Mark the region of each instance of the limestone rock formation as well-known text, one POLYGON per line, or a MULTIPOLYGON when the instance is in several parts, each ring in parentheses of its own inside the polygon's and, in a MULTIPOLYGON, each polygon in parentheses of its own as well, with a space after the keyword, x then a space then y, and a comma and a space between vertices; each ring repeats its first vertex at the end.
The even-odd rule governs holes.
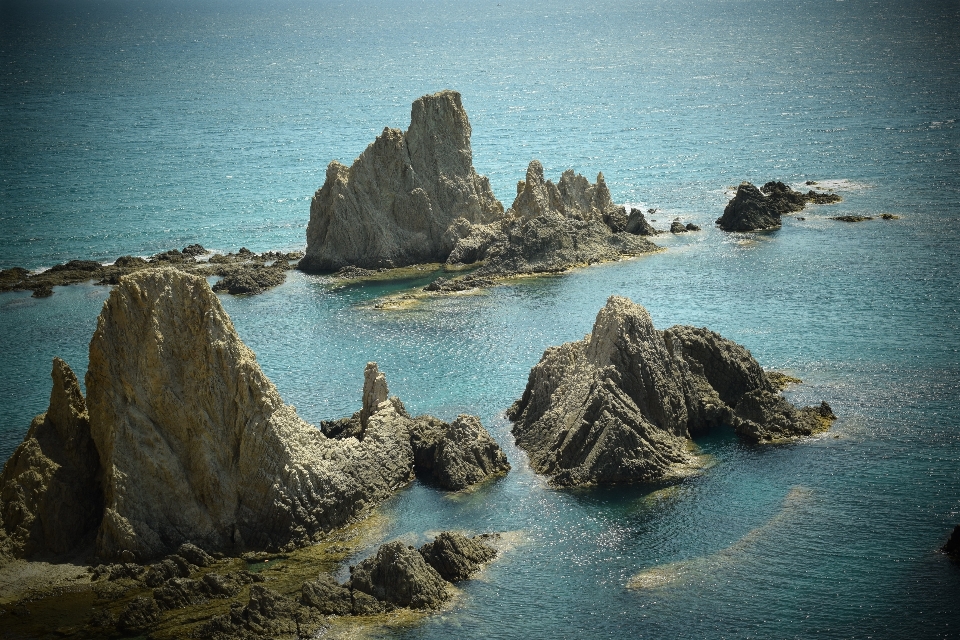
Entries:
POLYGON ((416 417, 411 426, 411 443, 414 453, 414 463, 418 475, 431 477, 443 488, 456 491, 461 490, 492 477, 505 474, 510 470, 510 465, 501 448, 482 425, 478 417, 460 414, 451 424, 429 416, 416 417))
POLYGON ((449 90, 421 97, 412 104, 410 125, 406 132, 388 128, 348 167, 334 161, 328 165, 325 182, 313 198, 307 234, 307 251, 298 268, 307 271, 334 271, 348 265, 376 268, 445 261, 453 246, 454 239, 447 232, 456 219, 462 218, 470 223, 490 223, 503 215, 503 207, 493 194, 487 179, 477 174, 473 168, 470 142, 471 128, 459 93, 449 90))
POLYGON ((429 565, 434 568, 444 580, 453 583, 468 579, 474 573, 485 563, 496 557, 497 551, 483 542, 483 536, 472 538, 453 532, 442 532, 433 541, 422 546, 419 551, 429 565))
POLYGON ((412 455, 408 434, 389 420, 369 419, 364 440, 329 440, 319 430, 303 421, 280 397, 234 329, 229 318, 203 278, 168 269, 144 271, 123 278, 104 305, 91 345, 86 381, 91 430, 103 469, 104 513, 97 539, 97 554, 106 559, 134 556, 138 559, 160 556, 189 540, 208 550, 274 549, 307 542, 326 530, 342 525, 411 480, 412 455))
POLYGON ((469 225, 462 222, 455 231, 462 236, 448 258, 449 263, 485 262, 476 275, 501 277, 520 274, 561 272, 573 267, 656 251, 658 247, 636 233, 647 230, 635 219, 633 232, 626 231, 631 221, 623 208, 614 204, 601 173, 594 184, 571 170, 565 171, 557 184, 544 178, 543 168, 539 161, 533 160, 528 167, 525 180, 519 183, 517 197, 503 219, 490 225, 469 225))
POLYGON ((397 541, 382 545, 374 556, 364 560, 352 568, 350 584, 352 590, 362 592, 390 605, 418 609, 436 609, 449 598, 447 583, 434 568, 429 565, 417 550, 397 541))
POLYGON ((413 466, 417 475, 436 481, 443 489, 461 490, 492 477, 508 473, 510 466, 503 451, 475 416, 462 415, 449 424, 432 416, 424 415, 413 418, 408 414, 401 400, 395 396, 390 397, 386 379, 374 361, 366 365, 364 375, 363 402, 361 410, 350 417, 321 422, 321 431, 330 438, 352 438, 363 439, 368 421, 373 417, 394 423, 396 428, 409 434, 413 455, 413 466))
POLYGON ((685 473, 693 459, 687 451, 689 437, 721 424, 731 424, 742 437, 758 442, 807 435, 827 428, 833 415, 827 405, 798 409, 783 399, 746 349, 706 329, 679 326, 657 332, 647 311, 625 298, 612 296, 598 314, 592 332, 582 340, 548 348, 538 364, 532 368, 524 395, 508 410, 517 444, 528 452, 532 466, 558 486, 656 480, 685 473))
POLYGON ((829 204, 841 201, 839 195, 810 191, 805 194, 796 191, 781 182, 772 181, 765 184, 759 189, 749 182, 744 182, 740 184, 734 197, 726 206, 723 215, 715 221, 723 231, 752 231, 778 228, 782 225, 781 216, 801 211, 808 203, 819 204, 829 204))
POLYGON ((77 378, 67 364, 55 357, 51 374, 53 382, 48 411, 34 419, 24 439, 4 467, 0 482, 0 500, 4 551, 19 556, 27 556, 39 553, 56 554, 68 552, 94 531, 100 522, 103 506, 97 483, 99 468, 98 454, 91 437, 87 409, 77 378))

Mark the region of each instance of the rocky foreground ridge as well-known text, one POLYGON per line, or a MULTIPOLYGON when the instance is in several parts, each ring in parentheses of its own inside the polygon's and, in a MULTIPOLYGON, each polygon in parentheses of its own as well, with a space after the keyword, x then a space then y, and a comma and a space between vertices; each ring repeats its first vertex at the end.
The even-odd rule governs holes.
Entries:
MULTIPOLYGON (((370 616, 404 609, 430 611, 442 608, 455 593, 452 585, 468 579, 499 554, 493 546, 499 535, 484 534, 470 538, 460 533, 446 531, 418 549, 398 541, 382 544, 371 556, 350 567, 350 577, 341 584, 328 571, 315 572, 306 579, 283 579, 274 571, 254 572, 232 566, 230 560, 216 559, 194 545, 185 544, 164 559, 147 567, 132 563, 101 565, 92 570, 92 580, 101 592, 145 594, 134 597, 121 597, 94 616, 89 627, 107 633, 115 630, 127 634, 154 631, 166 612, 200 607, 217 601, 230 603, 227 613, 212 616, 194 628, 192 638, 315 637, 329 626, 327 616, 370 616)), ((273 555, 273 562, 283 565, 287 558, 273 555)), ((288 565, 288 571, 296 571, 295 565, 288 565)))
POLYGON ((529 454, 531 465, 558 486, 654 481, 687 473, 695 461, 689 450, 690 438, 719 425, 731 425, 743 439, 753 442, 769 442, 809 435, 827 429, 834 417, 828 404, 800 409, 785 400, 772 380, 745 348, 705 328, 678 326, 659 332, 645 309, 625 298, 612 296, 598 314, 592 332, 582 340, 548 348, 538 364, 532 368, 525 391, 508 411, 517 444, 529 454))
POLYGON ((809 204, 830 204, 842 201, 839 195, 809 190, 806 194, 793 190, 782 182, 770 181, 759 188, 748 182, 742 182, 738 187, 735 195, 725 207, 723 215, 715 222, 724 231, 754 231, 781 228, 782 224, 782 216, 801 211, 809 204))
POLYGON ((50 409, 36 419, 0 476, 2 552, 17 556, 60 553, 94 540, 96 556, 106 561, 142 561, 163 556, 188 541, 206 550, 235 554, 251 549, 284 550, 314 542, 327 532, 353 520, 409 482, 417 471, 437 475, 442 485, 459 489, 510 469, 503 453, 476 418, 464 415, 449 425, 429 416, 411 419, 398 399, 387 397, 386 381, 373 362, 366 368, 363 406, 348 434, 325 432, 303 421, 282 399, 236 331, 205 279, 176 269, 144 270, 123 278, 103 306, 91 344, 85 399, 67 363, 55 359, 50 409))

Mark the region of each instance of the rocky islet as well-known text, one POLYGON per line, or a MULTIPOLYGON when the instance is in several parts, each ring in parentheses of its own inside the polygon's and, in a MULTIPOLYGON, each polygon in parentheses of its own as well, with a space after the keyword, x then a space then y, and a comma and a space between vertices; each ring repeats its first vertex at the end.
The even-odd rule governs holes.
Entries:
POLYGON ((794 190, 782 182, 771 181, 758 188, 750 182, 742 182, 737 188, 735 195, 726 206, 722 216, 716 220, 716 224, 724 231, 759 231, 780 228, 782 224, 782 216, 802 211, 807 204, 830 204, 842 201, 839 195, 809 190, 806 194, 794 190))
POLYGON ((705 328, 678 326, 662 331, 656 330, 646 309, 625 298, 613 295, 597 316, 593 329, 583 340, 549 348, 530 373, 525 392, 508 411, 517 444, 529 454, 532 467, 559 486, 658 481, 687 475, 697 464, 690 450, 690 438, 722 425, 731 425, 739 436, 751 442, 770 442, 813 434, 827 429, 834 416, 828 405, 798 409, 779 395, 779 389, 745 348, 705 328))

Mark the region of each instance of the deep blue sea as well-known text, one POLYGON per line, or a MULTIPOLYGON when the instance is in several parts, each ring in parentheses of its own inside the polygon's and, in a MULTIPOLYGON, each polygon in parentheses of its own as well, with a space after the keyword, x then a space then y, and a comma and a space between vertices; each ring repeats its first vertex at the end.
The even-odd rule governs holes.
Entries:
MULTIPOLYGON (((412 629, 386 633, 396 638, 960 638, 960 568, 938 552, 960 515, 960 2, 898 0, 495 2, 124 0, 0 0, 0 267, 44 268, 69 259, 146 255, 196 242, 221 251, 304 248, 310 201, 332 159, 350 163, 385 126, 407 128, 412 100, 447 87, 461 91, 473 128, 474 163, 507 207, 530 159, 538 158, 554 181, 569 167, 593 179, 601 170, 616 201, 657 209, 654 225, 665 229, 674 217, 701 225, 703 232, 656 239, 669 250, 652 256, 435 300, 409 311, 375 311, 372 300, 411 283, 333 290, 323 278, 292 272, 285 285, 256 297, 221 297, 239 332, 287 401, 313 423, 358 409, 364 364, 374 359, 409 409, 449 419, 462 412, 477 414, 508 453, 512 474, 476 493, 455 497, 416 483, 383 507, 391 523, 386 536, 420 543, 437 530, 502 531, 513 546, 476 580, 466 583, 456 608, 412 629), (788 445, 752 447, 721 431, 697 442, 714 464, 678 486, 555 491, 531 471, 503 416, 546 347, 582 337, 609 294, 625 295, 647 307, 659 329, 678 323, 709 327, 747 346, 763 365, 804 379, 787 394, 797 403, 829 402, 839 418, 830 434, 788 445), (772 234, 724 234, 713 225, 738 182, 775 180, 798 186, 818 180, 844 197, 839 205, 810 208, 772 234), (884 213, 902 217, 846 225, 828 216, 884 213), (638 591, 625 585, 643 571, 659 585, 638 591)), ((83 379, 89 341, 108 288, 90 284, 56 289, 49 299, 32 299, 29 292, 0 294, 0 458, 6 459, 48 401, 51 359, 61 355, 83 379)))

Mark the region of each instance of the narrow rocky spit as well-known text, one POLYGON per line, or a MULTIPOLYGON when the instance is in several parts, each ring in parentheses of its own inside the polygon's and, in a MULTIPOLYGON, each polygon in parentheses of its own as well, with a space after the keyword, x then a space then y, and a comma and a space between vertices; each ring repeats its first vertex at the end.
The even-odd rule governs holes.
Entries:
POLYGON ((0 292, 33 290, 33 297, 47 297, 53 294, 53 287, 80 283, 95 280, 98 285, 117 285, 122 276, 142 270, 175 267, 185 272, 208 277, 217 275, 221 278, 214 286, 215 291, 237 295, 261 293, 286 281, 286 274, 303 256, 303 252, 288 252, 270 251, 258 254, 242 247, 237 253, 220 254, 212 253, 199 244, 192 244, 180 250, 174 249, 159 253, 147 259, 130 255, 118 257, 114 263, 107 265, 91 260, 71 260, 37 273, 32 273, 21 267, 14 267, 0 271, 0 292))
POLYGON ((748 182, 742 182, 738 187, 735 195, 726 206, 722 216, 716 220, 716 224, 724 231, 757 231, 781 228, 782 224, 782 216, 802 211, 807 204, 830 204, 840 202, 842 198, 835 194, 818 192, 811 189, 805 194, 794 190, 781 182, 771 181, 759 188, 748 182))
POLYGON ((687 475, 697 464, 690 450, 691 438, 722 425, 732 426, 740 437, 753 443, 776 442, 826 431, 834 417, 829 405, 799 409, 783 398, 775 384, 745 348, 705 328, 676 326, 661 332, 655 329, 647 310, 624 297, 612 296, 597 316, 592 332, 580 341, 549 348, 531 371, 523 396, 508 410, 517 444, 529 454, 531 465, 555 486, 651 482, 687 475))

